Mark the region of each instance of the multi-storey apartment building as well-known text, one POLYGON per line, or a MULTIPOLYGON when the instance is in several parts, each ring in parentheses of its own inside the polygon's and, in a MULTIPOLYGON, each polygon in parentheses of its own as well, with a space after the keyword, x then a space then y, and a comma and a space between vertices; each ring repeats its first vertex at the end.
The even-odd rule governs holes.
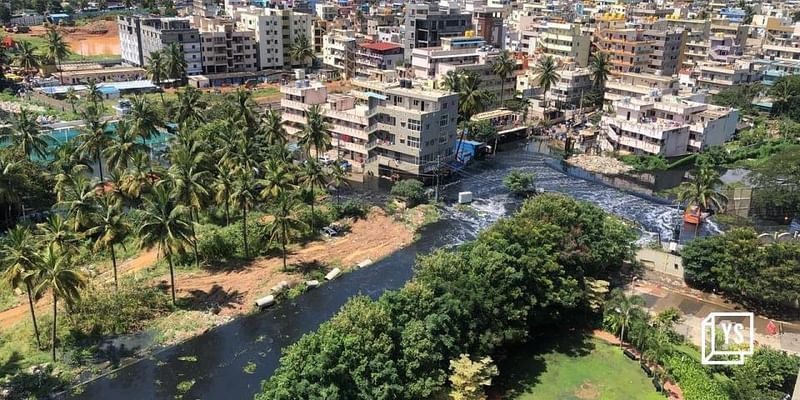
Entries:
POLYGON ((282 98, 281 105, 284 110, 282 116, 286 132, 299 140, 303 128, 306 122, 306 111, 313 105, 319 106, 324 114, 332 137, 333 153, 339 158, 351 161, 355 168, 360 171, 367 160, 368 154, 366 145, 369 140, 369 133, 367 129, 369 122, 369 108, 363 104, 357 104, 356 98, 352 96, 329 94, 325 86, 321 82, 305 80, 297 80, 290 84, 281 87, 282 98))
POLYGON ((354 80, 353 84, 359 96, 367 101, 371 111, 370 122, 370 141, 367 145, 369 157, 365 166, 366 172, 378 176, 415 176, 433 172, 439 165, 443 165, 453 158, 457 136, 458 102, 458 94, 434 89, 430 87, 420 87, 409 79, 391 83, 363 80, 354 80))
POLYGON ((605 86, 604 97, 604 101, 609 104, 626 97, 635 98, 640 98, 648 96, 672 95, 677 94, 680 88, 678 78, 673 76, 667 76, 643 73, 623 73, 616 77, 608 80, 605 86))
POLYGON ((478 37, 456 37, 442 39, 442 47, 413 49, 411 66, 414 77, 422 79, 439 79, 450 71, 471 71, 480 77, 484 89, 493 94, 495 100, 495 104, 499 104, 500 99, 511 99, 515 95, 516 79, 515 74, 511 74, 503 80, 493 72, 493 60, 499 56, 499 50, 487 47, 482 38, 478 37))
POLYGON ((706 40, 686 42, 683 55, 683 67, 688 68, 695 66, 707 61, 729 64, 733 63, 742 56, 743 52, 741 46, 737 44, 734 35, 714 34, 706 40))
POLYGON ((356 63, 356 54, 357 42, 355 30, 335 29, 323 36, 323 44, 322 61, 324 65, 335 70, 347 79, 351 78, 355 75, 356 63))
POLYGON ((574 62, 581 67, 585 67, 588 65, 591 41, 589 36, 582 34, 579 25, 564 23, 546 22, 538 36, 533 52, 554 56, 566 61, 574 62))
POLYGON ((585 106, 583 107, 591 106, 588 104, 581 104, 583 97, 591 91, 593 85, 592 80, 592 74, 590 70, 586 68, 576 68, 572 67, 565 70, 561 70, 559 80, 551 87, 548 98, 554 106, 560 109, 567 109, 571 107, 585 106))
POLYGON ((383 70, 386 69, 393 69, 403 62, 404 56, 402 46, 394 43, 382 42, 368 42, 359 44, 356 50, 355 59, 355 75, 359 77, 366 77, 371 75, 370 70, 377 69, 383 70))
POLYGON ((680 66, 680 58, 682 46, 685 36, 684 30, 645 30, 643 34, 643 39, 649 42, 651 50, 647 67, 644 72, 648 72, 668 76, 676 74, 680 66))
POLYGON ((134 66, 145 67, 148 63, 152 52, 162 50, 172 43, 178 43, 182 48, 187 65, 187 75, 202 74, 200 34, 198 29, 192 27, 189 19, 181 18, 157 18, 137 16, 120 16, 118 18, 119 36, 123 61, 134 66))
POLYGON ((416 48, 436 47, 441 45, 441 38, 463 36, 468 30, 472 29, 472 15, 468 13, 461 13, 457 10, 441 10, 437 3, 407 3, 405 7, 404 28, 404 45, 406 60, 410 59, 412 50, 416 48))
POLYGON ((754 62, 742 60, 731 64, 709 63, 703 64, 696 67, 695 71, 697 75, 697 88, 706 90, 710 93, 715 93, 741 85, 748 84, 759 81, 761 77, 761 73, 754 62))
POLYGON ((247 9, 240 9, 237 13, 241 28, 253 32, 257 47, 258 65, 259 69, 280 69, 284 67, 284 54, 282 22, 280 15, 265 12, 265 9, 252 7, 247 9))
POLYGON ((349 95, 329 94, 323 84, 314 81, 302 80, 281 87, 284 126, 289 134, 298 137, 306 120, 306 111, 313 105, 319 105, 329 126, 333 146, 332 155, 351 161, 356 169, 377 176, 417 176, 433 170, 438 162, 443 164, 453 156, 456 137, 458 94, 444 92, 430 88, 417 88, 411 81, 387 82, 353 79, 354 91, 349 95))
POLYGON ((237 30, 235 25, 231 20, 218 18, 209 18, 195 17, 195 25, 200 28, 203 73, 213 75, 240 72, 253 72, 259 69, 254 30, 237 30))
POLYGON ((602 116, 601 129, 609 147, 613 149, 638 154, 660 155, 671 157, 699 151, 709 146, 718 145, 730 140, 735 132, 738 116, 735 110, 686 100, 674 96, 652 97, 648 96, 640 98, 623 98, 612 103, 617 114, 602 116))

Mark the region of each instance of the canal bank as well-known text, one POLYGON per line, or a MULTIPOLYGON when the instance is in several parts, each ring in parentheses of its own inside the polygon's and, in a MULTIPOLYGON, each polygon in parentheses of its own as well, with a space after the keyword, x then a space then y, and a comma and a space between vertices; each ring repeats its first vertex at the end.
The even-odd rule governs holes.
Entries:
POLYGON ((278 366, 281 349, 289 345, 327 320, 352 296, 361 294, 376 298, 385 291, 401 287, 411 276, 415 258, 436 248, 456 245, 472 239, 483 229, 518 206, 518 201, 508 194, 501 181, 510 170, 517 169, 533 172, 537 175, 537 186, 549 191, 561 192, 596 204, 607 211, 637 222, 646 238, 671 234, 675 208, 595 182, 571 176, 549 166, 550 158, 537 152, 536 144, 526 144, 498 153, 496 157, 467 168, 462 174, 464 178, 443 188, 445 201, 440 220, 422 229, 417 241, 369 267, 352 272, 316 290, 311 291, 262 313, 238 318, 227 324, 120 369, 114 373, 81 386, 75 394, 66 393, 60 397, 88 399, 166 399, 181 395, 185 398, 224 399, 250 399, 260 388, 260 382, 271 375, 278 366), (473 191, 476 201, 467 209, 452 206, 459 191, 473 191))

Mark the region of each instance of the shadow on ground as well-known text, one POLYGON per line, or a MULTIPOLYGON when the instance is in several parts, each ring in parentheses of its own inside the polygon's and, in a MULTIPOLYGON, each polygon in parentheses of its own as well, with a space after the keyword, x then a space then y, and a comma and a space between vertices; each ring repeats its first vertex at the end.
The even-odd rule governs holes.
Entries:
POLYGON ((544 356, 549 353, 559 353, 574 357, 586 356, 593 351, 595 346, 591 339, 591 332, 575 331, 565 335, 533 338, 526 343, 509 348, 495 357, 498 361, 499 375, 488 392, 490 399, 512 399, 540 383, 539 377, 546 371, 546 364, 544 356))

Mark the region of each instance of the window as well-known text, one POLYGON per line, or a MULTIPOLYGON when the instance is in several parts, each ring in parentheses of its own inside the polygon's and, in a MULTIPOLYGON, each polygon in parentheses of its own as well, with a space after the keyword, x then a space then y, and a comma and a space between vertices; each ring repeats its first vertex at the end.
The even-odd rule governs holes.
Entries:
POLYGON ((408 122, 408 128, 409 130, 418 131, 420 130, 420 124, 421 124, 419 120, 413 120, 409 119, 408 122))
POLYGON ((442 115, 440 118, 440 127, 446 127, 448 124, 449 123, 447 115, 442 115))
POLYGON ((416 148, 420 148, 420 143, 419 138, 410 136, 408 138, 407 144, 409 147, 416 148))

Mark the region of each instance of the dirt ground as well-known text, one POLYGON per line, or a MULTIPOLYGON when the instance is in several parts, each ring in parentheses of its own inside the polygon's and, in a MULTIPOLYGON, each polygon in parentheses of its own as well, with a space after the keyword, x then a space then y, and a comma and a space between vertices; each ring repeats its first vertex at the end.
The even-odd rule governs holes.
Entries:
MULTIPOLYGON (((19 297, 18 305, 9 309, 0 312, 0 331, 12 327, 23 319, 30 318, 29 307, 25 294, 19 297)), ((132 259, 127 260, 118 265, 118 274, 123 274, 132 273, 151 266, 155 264, 157 260, 157 250, 149 250, 132 259)), ((51 300, 50 296, 46 295, 34 304, 37 311, 45 311, 51 300)), ((113 283, 113 273, 110 269, 101 274, 98 278, 108 283, 113 283)))
MULTIPOLYGON (((65 40, 73 52, 85 56, 108 55, 117 55, 121 54, 117 22, 113 21, 98 20, 83 26, 63 27, 62 29, 65 40)), ((33 26, 30 35, 43 37, 45 34, 45 27, 41 26, 33 26)))
MULTIPOLYGON (((282 259, 277 257, 259 259, 252 263, 234 271, 226 272, 201 272, 177 277, 176 285, 179 297, 192 297, 198 306, 220 305, 220 315, 233 315, 243 313, 252 309, 255 299, 270 294, 269 289, 285 279, 291 285, 302 282, 306 279, 299 273, 282 272, 282 259)), ((409 244, 413 239, 413 230, 404 224, 397 222, 378 208, 373 208, 366 220, 355 221, 351 226, 351 230, 345 236, 310 243, 303 247, 293 246, 287 259, 288 264, 320 265, 327 271, 336 266, 346 270, 367 259, 376 261, 409 244)), ((165 276, 161 279, 165 281, 170 277, 165 276)))
MULTIPOLYGON (((291 246, 287 264, 315 266, 326 271, 336 267, 346 270, 367 259, 376 261, 409 244, 413 239, 413 229, 387 215, 377 207, 372 209, 367 219, 353 222, 348 233, 343 236, 309 243, 304 246, 291 246)), ((282 259, 277 257, 259 259, 236 270, 220 272, 207 271, 177 275, 176 280, 178 297, 191 297, 198 308, 219 304, 221 316, 230 316, 244 313, 251 309, 255 299, 269 294, 269 289, 284 280, 293 285, 304 281, 302 274, 282 271, 282 259)), ((120 264, 118 268, 118 274, 130 274, 152 266, 159 260, 157 250, 150 250, 120 264)), ((22 295, 17 306, 0 312, 0 330, 8 329, 29 316, 27 298, 22 295)), ((45 311, 50 302, 50 296, 44 296, 35 305, 37 310, 45 311)), ((114 281, 110 268, 97 278, 110 284, 114 281)), ((166 275, 157 280, 167 283, 170 277, 166 275)))

